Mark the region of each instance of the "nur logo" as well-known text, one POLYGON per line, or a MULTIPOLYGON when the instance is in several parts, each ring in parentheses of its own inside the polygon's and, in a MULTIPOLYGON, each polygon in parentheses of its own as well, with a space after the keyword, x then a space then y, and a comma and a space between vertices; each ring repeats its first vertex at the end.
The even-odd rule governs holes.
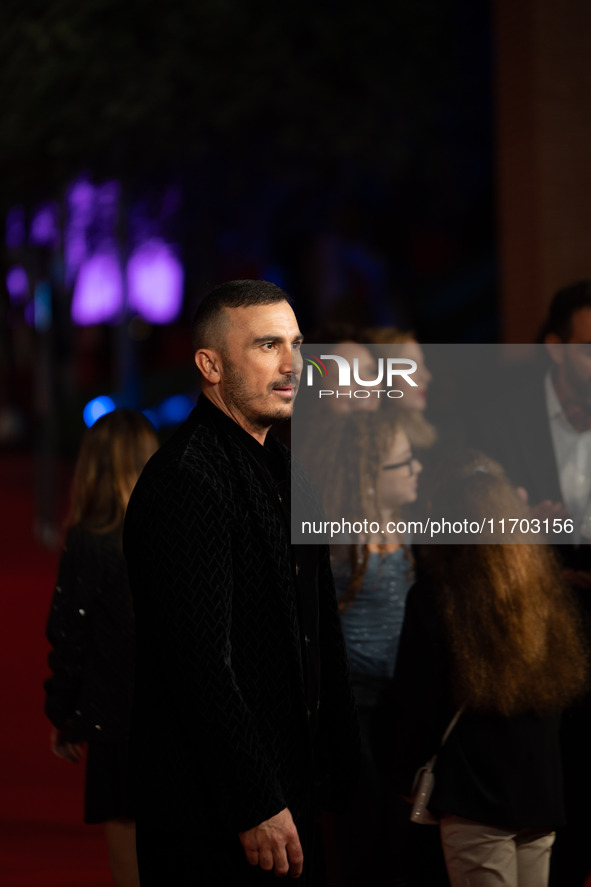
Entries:
POLYGON ((310 386, 313 384, 314 368, 319 373, 321 377, 326 377, 328 373, 327 369, 321 358, 311 354, 303 353, 304 360, 308 364, 307 369, 307 385, 310 386))
MULTIPOLYGON (((334 354, 323 354, 319 356, 303 353, 307 365, 306 386, 313 386, 318 373, 323 382, 330 374, 324 361, 332 361, 336 364, 338 375, 338 390, 328 389, 321 389, 318 394, 319 398, 330 396, 345 397, 367 398, 374 394, 379 398, 383 394, 389 398, 403 398, 403 391, 392 388, 395 377, 399 377, 411 387, 418 387, 412 376, 417 370, 417 362, 408 358, 379 358, 376 363, 376 376, 372 379, 361 379, 359 372, 359 358, 353 358, 352 363, 342 355, 334 354), (383 389, 377 387, 384 381, 388 387, 383 389)), ((332 364, 330 369, 334 371, 332 364)))

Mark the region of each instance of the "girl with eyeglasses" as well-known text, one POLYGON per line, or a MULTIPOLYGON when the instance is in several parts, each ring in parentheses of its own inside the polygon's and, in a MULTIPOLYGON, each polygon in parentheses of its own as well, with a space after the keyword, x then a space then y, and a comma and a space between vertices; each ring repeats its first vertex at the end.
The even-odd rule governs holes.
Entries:
POLYGON ((391 883, 392 863, 386 832, 386 821, 389 804, 374 726, 393 676, 407 593, 414 580, 414 567, 410 548, 404 535, 397 532, 380 532, 394 525, 404 516, 404 508, 417 500, 421 464, 413 455, 407 435, 400 425, 394 423, 389 412, 353 413, 326 424, 318 438, 323 442, 306 459, 306 467, 322 497, 324 509, 329 518, 356 521, 362 515, 380 531, 351 537, 349 544, 332 546, 332 564, 362 732, 362 770, 358 795, 348 815, 331 821, 333 852, 327 860, 329 878, 342 887, 391 883))

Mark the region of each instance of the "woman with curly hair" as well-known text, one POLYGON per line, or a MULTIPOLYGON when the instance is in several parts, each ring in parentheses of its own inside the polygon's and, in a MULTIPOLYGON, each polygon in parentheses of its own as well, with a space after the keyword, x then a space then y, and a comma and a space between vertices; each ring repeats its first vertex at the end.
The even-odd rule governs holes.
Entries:
MULTIPOLYGON (((547 883, 554 831, 564 820, 558 729, 561 712, 586 690, 587 654, 577 610, 565 585, 551 548, 523 536, 506 543, 469 544, 469 538, 451 537, 447 545, 425 546, 424 574, 408 595, 393 688, 393 742, 391 754, 395 785, 403 795, 410 795, 414 772, 437 751, 444 730, 458 709, 463 711, 437 758, 434 789, 428 809, 440 815, 440 831, 451 887, 544 887, 547 883)), ((446 465, 433 495, 432 514, 454 521, 493 519, 527 517, 527 508, 499 465, 475 451, 446 465)))

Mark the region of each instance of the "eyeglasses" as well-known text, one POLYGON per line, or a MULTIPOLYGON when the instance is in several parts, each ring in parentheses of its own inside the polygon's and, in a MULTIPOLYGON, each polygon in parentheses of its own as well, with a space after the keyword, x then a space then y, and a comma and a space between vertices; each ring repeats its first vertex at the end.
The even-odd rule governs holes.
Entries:
POLYGON ((410 477, 416 474, 416 465, 419 464, 417 459, 413 454, 407 459, 401 462, 385 465, 381 467, 383 471, 393 470, 405 467, 408 467, 408 476, 410 477))

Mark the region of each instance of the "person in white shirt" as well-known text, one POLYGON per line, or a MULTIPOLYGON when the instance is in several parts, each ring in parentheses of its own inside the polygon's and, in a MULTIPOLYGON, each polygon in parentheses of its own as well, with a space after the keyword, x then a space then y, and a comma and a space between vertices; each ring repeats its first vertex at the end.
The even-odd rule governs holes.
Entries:
POLYGON ((546 406, 562 499, 566 511, 574 520, 573 542, 577 544, 591 538, 591 281, 581 281, 558 292, 553 298, 543 332, 543 340, 552 361, 552 367, 545 378, 545 392, 546 406))

